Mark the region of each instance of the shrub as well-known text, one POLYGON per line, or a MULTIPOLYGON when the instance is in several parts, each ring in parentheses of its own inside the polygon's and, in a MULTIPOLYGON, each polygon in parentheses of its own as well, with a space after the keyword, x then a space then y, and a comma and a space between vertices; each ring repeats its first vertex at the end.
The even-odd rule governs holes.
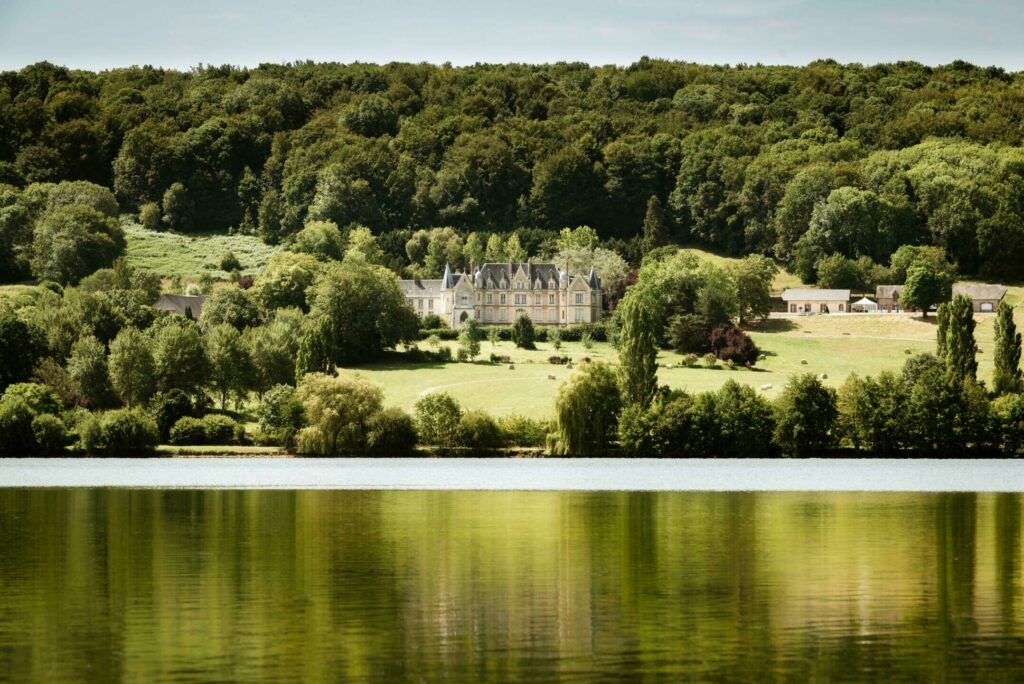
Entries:
POLYGON ((580 341, 582 345, 585 349, 589 350, 593 348, 593 339, 592 335, 588 332, 584 332, 581 336, 580 341))
POLYGON ((511 357, 507 355, 499 355, 491 352, 489 359, 491 363, 506 364, 511 362, 511 357))
POLYGON ((173 426, 169 433, 170 443, 177 445, 201 445, 206 443, 206 436, 204 424, 200 419, 186 416, 179 419, 173 426))
POLYGON ((682 362, 686 367, 691 368, 696 366, 699 360, 698 354, 691 353, 683 355, 682 362))
POLYGON ((427 341, 430 346, 438 343, 431 340, 435 339, 438 341, 453 341, 458 339, 459 331, 448 327, 440 328, 421 328, 418 335, 419 339, 427 341))
POLYGON ((1003 453, 1010 456, 1019 457, 1024 456, 1024 395, 1018 394, 1009 394, 997 398, 992 404, 992 410, 994 417, 994 422, 999 432, 1000 444, 1003 453))
POLYGON ((33 414, 40 414, 44 413, 59 414, 62 408, 62 403, 60 398, 52 388, 38 383, 17 383, 8 386, 3 394, 4 399, 18 397, 24 401, 33 414))
POLYGON ((238 442, 238 436, 237 429, 239 426, 237 422, 226 415, 212 414, 203 417, 200 421, 202 424, 206 444, 233 444, 238 442))
POLYGON ((223 253, 219 258, 218 265, 221 270, 230 273, 236 271, 240 271, 242 267, 240 261, 230 250, 223 253))
POLYGON ((412 417, 404 411, 396 407, 390 407, 379 412, 370 418, 368 425, 367 440, 367 448, 370 453, 377 456, 398 456, 410 454, 417 444, 417 433, 412 417))
POLYGON ((177 445, 224 445, 237 444, 245 441, 244 427, 226 415, 211 414, 199 419, 191 417, 182 417, 172 428, 170 434, 171 443, 177 445))
POLYGON ((447 393, 441 392, 428 394, 418 401, 415 406, 415 425, 421 441, 426 444, 444 447, 453 447, 459 442, 459 429, 462 411, 457 401, 447 393))
POLYGON ((552 328, 547 331, 547 339, 552 345, 555 350, 560 350, 562 343, 561 333, 559 328, 552 328))
POLYGON ((517 347, 529 350, 535 349, 535 332, 533 324, 530 318, 525 313, 518 317, 513 326, 511 336, 513 341, 517 347))
POLYGON ((194 408, 192 400, 185 392, 179 389, 173 389, 166 392, 159 393, 153 397, 150 403, 150 409, 157 426, 161 440, 166 441, 170 439, 171 430, 181 418, 194 415, 194 408))
POLYGON ((804 456, 827 447, 833 443, 833 432, 837 417, 837 398, 835 390, 825 386, 813 374, 803 374, 790 380, 775 405, 776 421, 775 442, 787 455, 804 456))
POLYGON ((21 396, 4 396, 0 401, 0 449, 0 454, 8 456, 21 456, 35 452, 35 437, 32 429, 32 425, 35 414, 31 409, 29 405, 21 396))
POLYGON ((136 455, 151 452, 159 442, 159 435, 155 421, 146 413, 140 409, 120 409, 103 413, 99 419, 99 432, 96 447, 107 455, 116 456, 136 455))
POLYGON ((571 361, 571 357, 555 355, 548 357, 548 363, 558 365, 566 365, 571 361))
POLYGON ((709 352, 708 331, 708 326, 704 317, 696 314, 679 314, 670 320, 668 328, 668 340, 673 349, 681 353, 703 354, 709 352))
POLYGON ((68 432, 63 422, 57 416, 49 414, 36 415, 32 421, 31 426, 37 453, 45 455, 51 455, 63 452, 67 444, 68 432))
POLYGON ((472 410, 464 413, 459 421, 460 443, 464 446, 475 449, 485 450, 499 448, 502 443, 502 434, 494 418, 482 410, 472 410))
POLYGON ((470 350, 465 347, 460 346, 456 353, 456 360, 460 363, 465 363, 470 361, 470 350))
POLYGON ((512 328, 505 326, 488 326, 481 328, 481 330, 487 340, 495 344, 498 341, 512 341, 512 328))
POLYGON ((78 444, 80 449, 88 453, 97 453, 101 451, 102 431, 100 424, 100 414, 85 412, 80 416, 75 424, 75 431, 78 437, 78 444))
POLYGON ((712 369, 717 367, 719 362, 718 357, 712 353, 708 353, 704 355, 703 360, 707 368, 712 369))
POLYGON ((266 392, 260 402, 257 412, 260 430, 271 437, 276 442, 290 449, 294 447, 296 434, 304 426, 304 410, 296 395, 296 389, 290 386, 281 384, 275 386, 266 392))
POLYGON ((723 361, 731 362, 742 365, 754 365, 758 359, 760 351, 749 336, 737 326, 728 324, 717 326, 712 329, 709 338, 709 343, 713 354, 723 361))
POLYGON ((448 329, 449 327, 445 321, 438 314, 428 314, 422 318, 419 326, 421 331, 425 330, 448 329))
POLYGON ((152 202, 144 203, 140 208, 139 217, 139 221, 142 226, 148 230, 158 230, 162 228, 160 217, 160 208, 156 203, 152 202))
POLYGON ((550 428, 546 421, 540 421, 513 414, 498 419, 498 425, 505 442, 513 446, 526 447, 535 447, 544 446, 546 438, 550 428))

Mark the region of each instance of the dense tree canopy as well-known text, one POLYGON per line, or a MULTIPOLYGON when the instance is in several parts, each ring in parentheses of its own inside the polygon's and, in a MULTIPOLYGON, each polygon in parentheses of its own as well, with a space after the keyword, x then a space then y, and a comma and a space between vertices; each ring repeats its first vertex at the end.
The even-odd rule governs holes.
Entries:
MULTIPOLYGON (((648 223, 648 248, 667 237, 701 241, 732 254, 759 252, 813 267, 819 258, 836 252, 852 260, 865 255, 884 265, 895 248, 907 243, 937 244, 962 272, 1004 278, 1024 276, 1024 75, 958 62, 936 68, 910 62, 868 66, 821 61, 804 66, 709 66, 644 58, 626 67, 561 63, 542 65, 315 64, 202 67, 184 72, 142 66, 91 73, 42 63, 0 74, 0 180, 17 190, 74 180, 40 203, 7 201, 0 186, 0 269, 24 269, 25 257, 14 248, 42 213, 83 205, 104 215, 145 208, 146 221, 179 230, 254 230, 275 244, 298 232, 310 219, 367 226, 374 236, 446 225, 463 232, 592 226, 602 238, 636 238, 648 223), (115 191, 119 208, 94 190, 99 186, 115 191)), ((473 241, 472 256, 506 250, 480 236, 473 241)))

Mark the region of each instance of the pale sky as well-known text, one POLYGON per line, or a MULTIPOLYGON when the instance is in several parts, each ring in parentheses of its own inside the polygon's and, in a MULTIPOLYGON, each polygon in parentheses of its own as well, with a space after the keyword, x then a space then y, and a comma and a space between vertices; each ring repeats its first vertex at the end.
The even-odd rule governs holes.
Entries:
POLYGON ((245 65, 302 60, 352 62, 423 61, 437 63, 584 61, 593 64, 630 64, 643 55, 705 63, 804 64, 818 57, 870 64, 904 59, 939 65, 957 59, 1014 70, 1024 70, 1024 2, 1007 0, 647 0, 620 3, 609 0, 307 0, 302 2, 283 0, 0 0, 0 69, 14 69, 43 60, 76 68, 99 69, 139 64, 185 69, 200 63, 245 65))

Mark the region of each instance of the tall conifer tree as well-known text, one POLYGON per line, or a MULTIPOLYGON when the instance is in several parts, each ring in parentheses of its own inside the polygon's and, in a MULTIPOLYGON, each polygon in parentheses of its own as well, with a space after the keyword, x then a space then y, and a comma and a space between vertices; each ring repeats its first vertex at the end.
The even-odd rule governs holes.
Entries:
POLYGON ((657 248, 667 244, 668 240, 664 209, 660 201, 656 195, 652 195, 648 201, 646 214, 644 222, 643 245, 643 251, 645 255, 657 248))
POLYGON ((973 315, 973 305, 971 299, 965 295, 957 295, 948 306, 948 328, 945 335, 945 356, 948 372, 957 379, 970 378, 975 380, 977 372, 977 346, 974 336, 974 331, 976 324, 973 315))
POLYGON ((1020 365, 1022 341, 1022 335, 1017 330, 1013 317, 1013 307, 1003 300, 999 305, 995 325, 995 351, 993 381, 994 390, 1000 394, 1020 392, 1022 388, 1022 375, 1020 365))

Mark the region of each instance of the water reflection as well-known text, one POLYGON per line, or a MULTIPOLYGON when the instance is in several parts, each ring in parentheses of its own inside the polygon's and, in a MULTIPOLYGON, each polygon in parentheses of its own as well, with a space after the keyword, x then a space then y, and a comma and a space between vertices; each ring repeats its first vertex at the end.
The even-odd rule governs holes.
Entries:
POLYGON ((1021 612, 1021 500, 1018 495, 830 494, 225 491, 83 490, 0 490, 0 679, 47 681, 371 680, 551 679, 663 676, 738 680, 883 678, 912 680, 1018 678, 1024 676, 1021 612))

